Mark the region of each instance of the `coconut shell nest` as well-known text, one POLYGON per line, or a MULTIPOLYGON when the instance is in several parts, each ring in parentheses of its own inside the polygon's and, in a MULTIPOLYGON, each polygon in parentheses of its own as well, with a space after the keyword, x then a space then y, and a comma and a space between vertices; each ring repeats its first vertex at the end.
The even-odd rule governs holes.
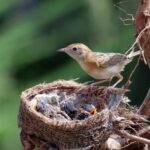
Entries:
MULTIPOLYGON (((108 87, 101 87, 83 84, 80 84, 74 81, 68 81, 60 80, 52 83, 46 84, 41 84, 26 90, 22 93, 19 113, 18 120, 19 126, 21 129, 21 141, 23 145, 24 150, 33 150, 36 146, 41 150, 82 150, 93 150, 120 149, 124 150, 129 149, 133 149, 140 150, 148 148, 148 144, 133 137, 127 137, 131 135, 136 137, 145 136, 145 131, 148 127, 145 117, 137 114, 137 108, 129 106, 128 102, 129 102, 128 98, 124 95, 126 91, 124 89, 108 87), (73 105, 78 109, 84 108, 88 104, 93 105, 96 109, 96 113, 88 115, 88 116, 81 119, 77 115, 73 117, 68 114, 63 110, 61 109, 59 104, 64 101, 69 101, 73 102, 73 105), (51 104, 51 110, 46 113, 38 106, 38 101, 40 96, 44 95, 45 96, 50 94, 55 95, 58 99, 58 103, 57 107, 51 104)), ((42 109, 46 108, 47 104, 42 102, 42 109)))

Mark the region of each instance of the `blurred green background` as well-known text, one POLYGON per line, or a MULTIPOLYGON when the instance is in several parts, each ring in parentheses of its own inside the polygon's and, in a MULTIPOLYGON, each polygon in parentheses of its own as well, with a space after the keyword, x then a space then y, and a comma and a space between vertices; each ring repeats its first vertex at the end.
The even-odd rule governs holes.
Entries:
MULTIPOLYGON (((68 0, 63 1, 59 0, 1 0, 0 9, 0 150, 20 150, 21 146, 19 136, 20 131, 17 126, 17 117, 20 100, 20 96, 22 91, 37 84, 45 82, 51 82, 58 79, 65 79, 67 80, 80 77, 79 82, 91 81, 94 80, 84 73, 75 61, 74 61, 66 55, 58 52, 56 50, 65 46, 71 43, 79 42, 83 42, 96 51, 111 52, 120 52, 124 53, 130 46, 133 42, 135 37, 135 31, 131 21, 126 22, 132 25, 124 25, 120 18, 132 18, 126 14, 128 13, 135 14, 139 1, 135 0, 119 1, 121 0, 84 0, 80 1, 68 0), (116 7, 117 4, 120 8, 116 7)), ((133 83, 131 86, 131 90, 128 94, 132 101, 132 104, 139 105, 142 101, 147 91, 150 84, 150 73, 147 66, 143 65, 143 62, 141 62, 133 77, 133 83)), ((136 59, 133 62, 126 67, 125 72, 121 73, 125 76, 125 81, 136 63, 136 59)))

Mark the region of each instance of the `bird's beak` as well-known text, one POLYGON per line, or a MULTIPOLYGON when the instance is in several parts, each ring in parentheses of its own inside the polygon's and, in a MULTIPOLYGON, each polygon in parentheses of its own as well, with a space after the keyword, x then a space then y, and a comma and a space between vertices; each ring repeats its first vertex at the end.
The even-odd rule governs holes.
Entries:
POLYGON ((59 52, 66 52, 66 48, 62 48, 57 51, 59 52))

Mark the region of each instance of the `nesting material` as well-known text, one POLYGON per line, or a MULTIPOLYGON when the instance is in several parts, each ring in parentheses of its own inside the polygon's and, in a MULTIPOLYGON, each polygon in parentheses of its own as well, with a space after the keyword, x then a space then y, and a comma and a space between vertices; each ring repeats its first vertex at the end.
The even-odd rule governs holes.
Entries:
MULTIPOLYGON (((112 141, 116 144, 116 148, 120 149, 126 146, 133 145, 129 139, 122 138, 122 136, 118 135, 117 131, 125 130, 129 133, 135 134, 147 126, 145 117, 136 114, 137 110, 128 104, 128 98, 124 96, 125 91, 123 89, 119 89, 107 87, 99 87, 86 85, 77 83, 73 81, 65 81, 60 80, 49 84, 41 84, 29 89, 22 93, 21 100, 19 115, 19 126, 21 129, 21 140, 25 150, 31 150, 37 147, 42 150, 56 149, 65 150, 82 150, 91 150, 107 149, 109 150, 112 145, 112 141)), ((142 143, 143 148, 146 145, 142 143)), ((134 145, 135 143, 138 141, 134 141, 134 145)))
POLYGON ((97 108, 95 107, 98 107, 96 103, 92 103, 92 101, 84 99, 87 98, 83 96, 78 93, 74 94, 76 93, 67 94, 67 92, 65 91, 53 90, 49 93, 45 94, 40 94, 36 95, 32 101, 35 101, 36 105, 35 107, 37 111, 41 113, 47 117, 51 119, 53 119, 65 122, 65 121, 74 120, 82 120, 88 117, 97 113, 97 108), (80 98, 80 102, 79 100, 80 98))

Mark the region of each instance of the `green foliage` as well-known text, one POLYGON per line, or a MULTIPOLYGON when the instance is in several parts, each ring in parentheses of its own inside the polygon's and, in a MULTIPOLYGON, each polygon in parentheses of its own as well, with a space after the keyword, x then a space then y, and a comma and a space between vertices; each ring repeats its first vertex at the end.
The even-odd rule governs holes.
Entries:
MULTIPOLYGON (((21 147, 19 136, 19 130, 17 124, 17 117, 20 99, 19 97, 22 91, 30 87, 40 83, 53 81, 59 79, 66 79, 66 80, 79 77, 81 82, 94 80, 87 76, 76 63, 66 55, 58 53, 56 50, 67 45, 68 44, 76 42, 84 42, 96 51, 111 52, 125 52, 134 40, 134 36, 135 32, 132 26, 124 26, 119 17, 127 18, 128 16, 113 5, 117 1, 105 0, 85 0, 81 1, 65 0, 66 1, 55 0, 47 1, 49 0, 38 1, 40 0, 25 1, 11 0, 13 1, 2 0, 0 7, 0 150, 7 150, 14 149, 19 150, 21 147)), ((135 100, 137 91, 139 99, 136 99, 136 103, 140 103, 144 96, 149 85, 149 82, 143 83, 138 81, 141 77, 141 75, 148 80, 149 75, 148 70, 145 66, 141 65, 140 68, 136 72, 132 89, 133 90, 130 96, 135 100), (141 86, 145 88, 140 89, 141 86)), ((130 1, 117 4, 121 7, 131 13, 135 12, 137 1, 132 0, 132 4, 134 4, 134 8, 130 6, 130 1)), ((126 79, 133 67, 135 62, 128 66, 125 72, 123 73, 126 79)))

